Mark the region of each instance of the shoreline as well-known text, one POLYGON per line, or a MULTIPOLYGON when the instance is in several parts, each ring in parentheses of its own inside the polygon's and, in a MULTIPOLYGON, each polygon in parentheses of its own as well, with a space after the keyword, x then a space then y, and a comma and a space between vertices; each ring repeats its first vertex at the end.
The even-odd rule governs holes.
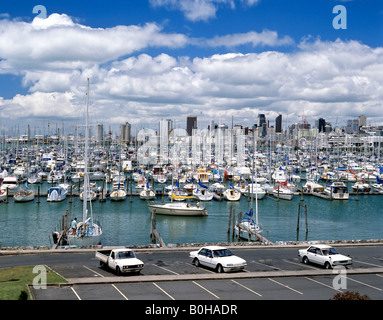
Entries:
POLYGON ((184 249, 213 245, 223 246, 232 248, 239 247, 245 248, 250 247, 275 248, 276 247, 295 247, 312 245, 320 243, 323 244, 327 244, 337 246, 366 245, 383 245, 383 239, 370 239, 366 240, 360 239, 362 240, 322 240, 300 241, 278 241, 273 244, 264 244, 260 242, 230 242, 208 243, 180 243, 174 244, 170 243, 166 247, 162 247, 158 244, 135 245, 129 246, 102 246, 102 245, 90 247, 63 248, 53 249, 43 246, 31 246, 9 247, 0 247, 0 256, 5 255, 12 254, 45 253, 55 253, 74 252, 78 251, 80 252, 95 251, 100 249, 123 248, 127 248, 134 249, 138 251, 153 250, 159 250, 163 251, 167 250, 184 249))

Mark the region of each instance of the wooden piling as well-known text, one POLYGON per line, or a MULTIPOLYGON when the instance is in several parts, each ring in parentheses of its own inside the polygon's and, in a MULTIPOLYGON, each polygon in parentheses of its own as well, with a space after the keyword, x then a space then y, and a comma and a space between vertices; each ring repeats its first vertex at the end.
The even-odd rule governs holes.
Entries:
POLYGON ((227 233, 230 234, 230 228, 232 216, 232 206, 230 206, 229 217, 228 222, 228 226, 227 233))

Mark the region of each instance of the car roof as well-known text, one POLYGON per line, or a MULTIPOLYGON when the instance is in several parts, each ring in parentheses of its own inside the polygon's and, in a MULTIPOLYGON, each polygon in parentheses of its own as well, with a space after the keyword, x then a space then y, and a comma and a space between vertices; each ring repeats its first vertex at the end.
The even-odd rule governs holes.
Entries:
POLYGON ((206 248, 204 249, 216 250, 223 249, 227 249, 226 247, 218 246, 205 246, 200 249, 206 248))
POLYGON ((312 245, 309 247, 316 247, 321 249, 328 248, 333 248, 331 246, 322 244, 317 244, 319 245, 312 245))

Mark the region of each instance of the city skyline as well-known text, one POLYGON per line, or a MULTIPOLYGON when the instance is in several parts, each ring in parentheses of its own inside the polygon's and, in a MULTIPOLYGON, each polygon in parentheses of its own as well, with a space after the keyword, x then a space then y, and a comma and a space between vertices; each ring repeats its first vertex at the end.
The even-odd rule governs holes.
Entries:
POLYGON ((258 113, 273 121, 281 114, 286 124, 298 123, 304 117, 310 124, 322 117, 334 125, 347 127, 347 121, 364 114, 372 125, 383 125, 382 94, 383 52, 379 35, 382 31, 382 5, 371 0, 284 1, 280 0, 181 0, 81 1, 39 1, 21 0, 17 2, 4 0, 0 9, 0 130, 7 133, 17 126, 46 127, 48 123, 71 128, 82 124, 85 105, 86 79, 90 77, 90 116, 92 125, 102 124, 117 134, 122 124, 129 123, 133 133, 142 128, 157 128, 160 119, 173 119, 175 128, 184 127, 186 117, 193 115, 198 117, 198 126, 205 128, 213 121, 218 124, 235 122, 250 127, 257 121, 258 113))

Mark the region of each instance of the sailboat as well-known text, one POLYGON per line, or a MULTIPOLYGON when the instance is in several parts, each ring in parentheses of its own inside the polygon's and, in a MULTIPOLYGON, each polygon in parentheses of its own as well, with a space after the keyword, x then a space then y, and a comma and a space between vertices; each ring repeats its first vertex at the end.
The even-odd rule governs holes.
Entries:
MULTIPOLYGON (((262 228, 258 222, 258 199, 257 192, 258 188, 255 187, 255 196, 256 202, 255 209, 255 221, 253 214, 253 193, 254 183, 252 183, 250 189, 251 187, 251 207, 249 211, 245 213, 246 216, 236 223, 234 227, 235 233, 241 238, 248 240, 255 241, 259 240, 256 235, 262 233, 262 228)), ((253 156, 253 173, 254 171, 254 155, 253 156)), ((255 144, 254 146, 254 152, 255 154, 255 144)))
POLYGON ((102 234, 102 230, 100 226, 94 222, 93 218, 91 202, 87 200, 89 185, 88 158, 88 151, 89 147, 88 136, 88 119, 89 97, 89 79, 88 77, 87 92, 86 114, 85 135, 85 153, 84 160, 85 164, 84 169, 84 190, 83 195, 84 197, 82 215, 82 222, 78 222, 76 229, 69 233, 67 236, 68 244, 76 246, 87 246, 96 245, 100 243, 100 239, 102 234), (91 216, 88 218, 88 203, 90 204, 91 212, 91 216))

